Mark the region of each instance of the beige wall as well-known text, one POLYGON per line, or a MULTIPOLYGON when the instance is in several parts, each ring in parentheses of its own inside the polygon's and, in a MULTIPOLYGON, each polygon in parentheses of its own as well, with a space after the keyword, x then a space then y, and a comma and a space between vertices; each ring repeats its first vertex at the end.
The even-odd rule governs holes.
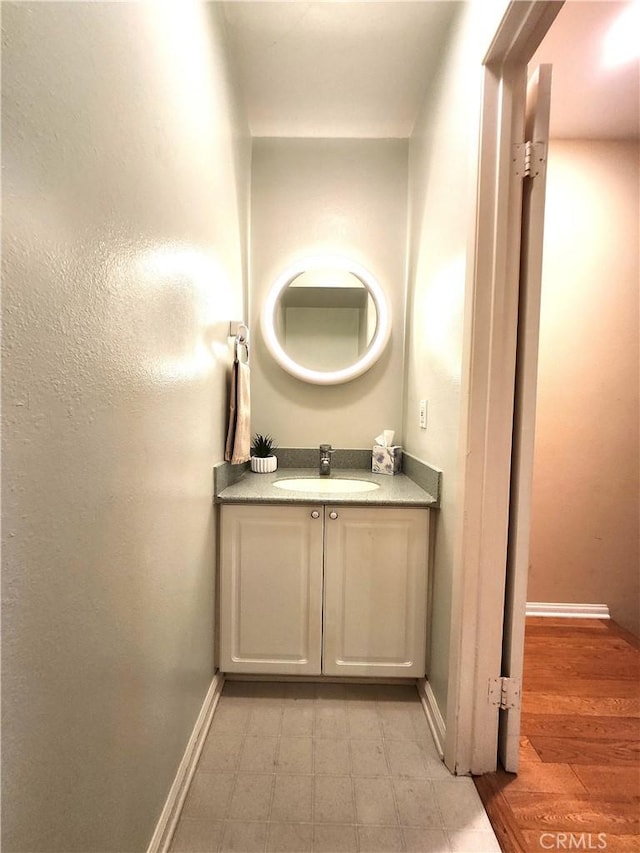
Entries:
POLYGON ((245 194, 249 150, 230 95, 220 26, 209 27, 198 4, 3 3, 3 512, 3 776, 2 851, 143 851, 148 842, 213 674, 214 627, 212 465, 222 457, 228 360, 227 321, 241 316, 245 194))
POLYGON ((618 623, 640 635, 639 474, 639 245, 640 177, 638 144, 632 142, 553 141, 549 157, 544 255, 530 571, 528 594, 529 601, 605 603, 618 623))
POLYGON ((476 170, 483 57, 507 3, 503 2, 464 5, 455 20, 442 57, 440 71, 428 94, 410 142, 409 180, 410 194, 407 345, 404 414, 405 449, 412 455, 443 470, 441 508, 434 516, 435 549, 432 570, 432 610, 428 678, 442 714, 446 713, 449 672, 452 594, 458 562, 462 462, 459 429, 464 401, 462 392, 463 334, 465 299, 474 270, 470 262, 475 208, 476 170), (428 400, 428 429, 419 429, 419 400, 428 400))
POLYGON ((280 447, 311 447, 327 441, 337 448, 369 448, 382 428, 395 429, 397 441, 402 439, 402 383, 404 331, 407 174, 407 140, 330 140, 326 139, 254 139, 252 161, 251 253, 252 398, 252 431, 271 433, 280 447), (390 301, 393 323, 391 340, 380 361, 364 375, 341 386, 320 386, 307 384, 285 373, 266 352, 260 332, 260 313, 266 293, 279 273, 300 257, 326 253, 345 256, 363 265, 376 276, 390 301))

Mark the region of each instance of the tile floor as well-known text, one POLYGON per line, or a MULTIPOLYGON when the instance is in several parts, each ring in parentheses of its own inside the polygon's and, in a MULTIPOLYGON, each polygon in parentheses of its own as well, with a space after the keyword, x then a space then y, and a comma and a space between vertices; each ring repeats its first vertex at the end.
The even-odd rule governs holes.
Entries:
POLYGON ((226 681, 170 850, 174 853, 211 853, 219 851, 277 851, 338 853, 342 851, 459 851, 463 853, 492 853, 500 849, 471 779, 452 777, 438 758, 415 687, 397 686, 247 682, 226 681))

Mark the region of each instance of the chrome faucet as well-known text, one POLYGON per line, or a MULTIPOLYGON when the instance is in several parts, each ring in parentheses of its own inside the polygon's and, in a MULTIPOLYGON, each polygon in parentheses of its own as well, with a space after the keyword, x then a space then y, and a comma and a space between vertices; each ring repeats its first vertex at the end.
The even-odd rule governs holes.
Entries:
POLYGON ((319 474, 322 476, 329 476, 331 472, 331 455, 334 451, 330 444, 320 444, 319 449, 319 474))

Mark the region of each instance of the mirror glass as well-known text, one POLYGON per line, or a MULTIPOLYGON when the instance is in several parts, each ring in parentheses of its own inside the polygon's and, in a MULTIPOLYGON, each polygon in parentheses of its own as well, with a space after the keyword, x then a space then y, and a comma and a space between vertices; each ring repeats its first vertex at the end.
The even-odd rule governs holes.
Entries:
POLYGON ((303 380, 320 384, 337 384, 354 378, 369 368, 379 357, 387 342, 390 330, 390 319, 385 297, 375 278, 362 267, 343 259, 308 259, 287 270, 276 281, 266 301, 262 317, 264 339, 272 355, 285 370, 303 380))
POLYGON ((366 351, 373 339, 377 322, 376 308, 368 289, 354 274, 341 270, 319 269, 304 272, 294 278, 284 290, 279 301, 276 317, 276 332, 281 345, 291 358, 303 367, 319 371, 333 371, 343 369, 357 362, 366 351))

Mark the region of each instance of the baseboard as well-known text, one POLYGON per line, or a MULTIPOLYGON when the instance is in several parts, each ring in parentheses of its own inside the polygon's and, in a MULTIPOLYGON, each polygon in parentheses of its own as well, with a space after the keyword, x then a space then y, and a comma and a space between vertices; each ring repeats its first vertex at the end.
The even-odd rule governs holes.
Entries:
POLYGON ((580 618, 606 619, 610 618, 609 607, 605 604, 531 602, 527 602, 526 607, 526 616, 555 617, 580 618))
POLYGON ((426 678, 420 678, 417 683, 418 691, 436 747, 441 758, 443 758, 446 729, 445 723, 430 685, 426 678))
POLYGON ((168 850, 179 819, 184 802, 198 762, 225 679, 222 673, 218 672, 214 675, 188 742, 148 848, 147 853, 164 853, 168 850))

